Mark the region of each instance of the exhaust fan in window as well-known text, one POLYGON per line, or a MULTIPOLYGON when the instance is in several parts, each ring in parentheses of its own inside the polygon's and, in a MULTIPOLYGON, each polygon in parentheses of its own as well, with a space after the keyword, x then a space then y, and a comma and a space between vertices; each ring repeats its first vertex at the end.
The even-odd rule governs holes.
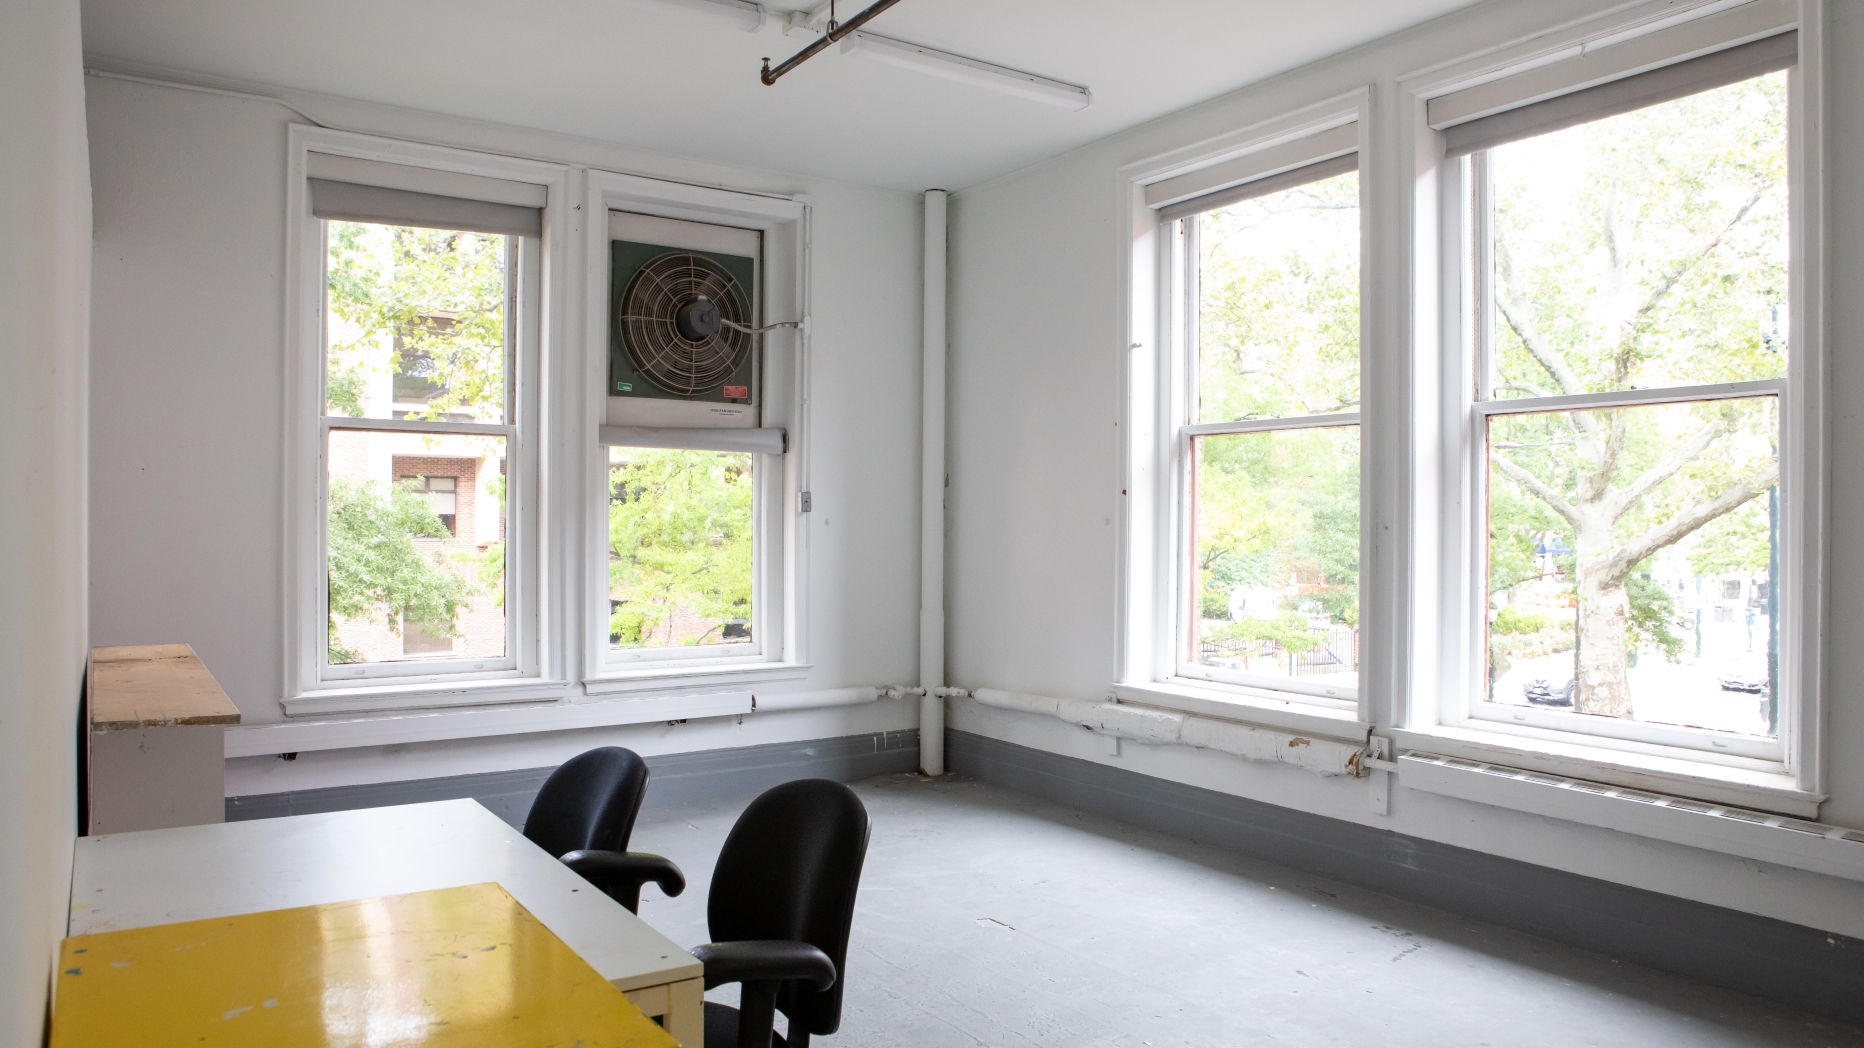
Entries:
POLYGON ((668 427, 757 427, 759 360, 756 315, 758 233, 615 212, 611 224, 610 343, 607 423, 614 425, 668 427))

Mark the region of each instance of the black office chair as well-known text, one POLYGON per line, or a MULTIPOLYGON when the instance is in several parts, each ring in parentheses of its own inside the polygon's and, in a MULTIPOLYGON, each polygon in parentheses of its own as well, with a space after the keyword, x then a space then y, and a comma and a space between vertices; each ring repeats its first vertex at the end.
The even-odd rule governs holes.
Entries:
POLYGON ((717 941, 694 948, 692 954, 703 962, 706 989, 733 982, 741 983, 740 1007, 705 1004, 705 1048, 806 1048, 811 1034, 833 1034, 839 1027, 848 941, 860 874, 869 836, 869 820, 863 804, 848 786, 815 778, 782 784, 762 794, 740 815, 717 860, 708 898, 708 929, 717 941), (773 1033, 774 1012, 779 1008, 790 1019, 788 1040, 773 1033))
POLYGON ((658 855, 625 851, 646 789, 648 770, 643 760, 632 751, 615 746, 589 750, 564 763, 550 775, 534 800, 522 833, 632 912, 637 912, 642 884, 652 881, 669 897, 682 894, 686 881, 675 863, 658 855))

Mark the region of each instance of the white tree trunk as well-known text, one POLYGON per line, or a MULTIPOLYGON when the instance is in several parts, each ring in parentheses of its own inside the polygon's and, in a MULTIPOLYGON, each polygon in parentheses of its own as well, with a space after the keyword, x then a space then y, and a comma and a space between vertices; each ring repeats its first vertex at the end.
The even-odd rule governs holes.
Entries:
POLYGON ((1578 612, 1576 628, 1577 649, 1575 709, 1580 713, 1628 720, 1634 712, 1627 671, 1629 604, 1624 581, 1605 578, 1616 544, 1611 522, 1592 507, 1586 507, 1575 529, 1578 612))

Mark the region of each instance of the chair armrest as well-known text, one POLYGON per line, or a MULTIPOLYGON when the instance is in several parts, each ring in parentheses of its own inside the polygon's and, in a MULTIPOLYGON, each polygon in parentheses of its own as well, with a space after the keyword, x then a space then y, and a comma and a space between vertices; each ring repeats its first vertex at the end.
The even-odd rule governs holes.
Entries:
POLYGON ((828 990, 835 983, 837 975, 834 963, 823 951, 807 943, 794 940, 749 940, 706 944, 692 948, 691 954, 703 963, 705 988, 710 989, 722 984, 775 981, 795 979, 809 981, 817 991, 828 990))
POLYGON ((637 912, 641 885, 652 881, 669 897, 679 896, 685 888, 685 878, 677 866, 666 858, 648 853, 595 850, 576 850, 561 855, 560 861, 619 902, 631 912, 637 912))

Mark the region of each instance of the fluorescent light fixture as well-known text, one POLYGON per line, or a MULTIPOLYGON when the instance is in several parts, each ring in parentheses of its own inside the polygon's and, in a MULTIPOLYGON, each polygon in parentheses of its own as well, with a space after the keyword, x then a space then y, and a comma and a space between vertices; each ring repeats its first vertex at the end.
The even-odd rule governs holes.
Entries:
POLYGON ((750 0, 656 0, 660 3, 684 8, 729 19, 746 32, 756 32, 764 25, 766 14, 763 6, 750 0))
POLYGON ((1077 111, 1090 106, 1092 98, 1088 88, 874 34, 856 31, 842 41, 842 52, 868 58, 943 78, 986 88, 1077 111))

